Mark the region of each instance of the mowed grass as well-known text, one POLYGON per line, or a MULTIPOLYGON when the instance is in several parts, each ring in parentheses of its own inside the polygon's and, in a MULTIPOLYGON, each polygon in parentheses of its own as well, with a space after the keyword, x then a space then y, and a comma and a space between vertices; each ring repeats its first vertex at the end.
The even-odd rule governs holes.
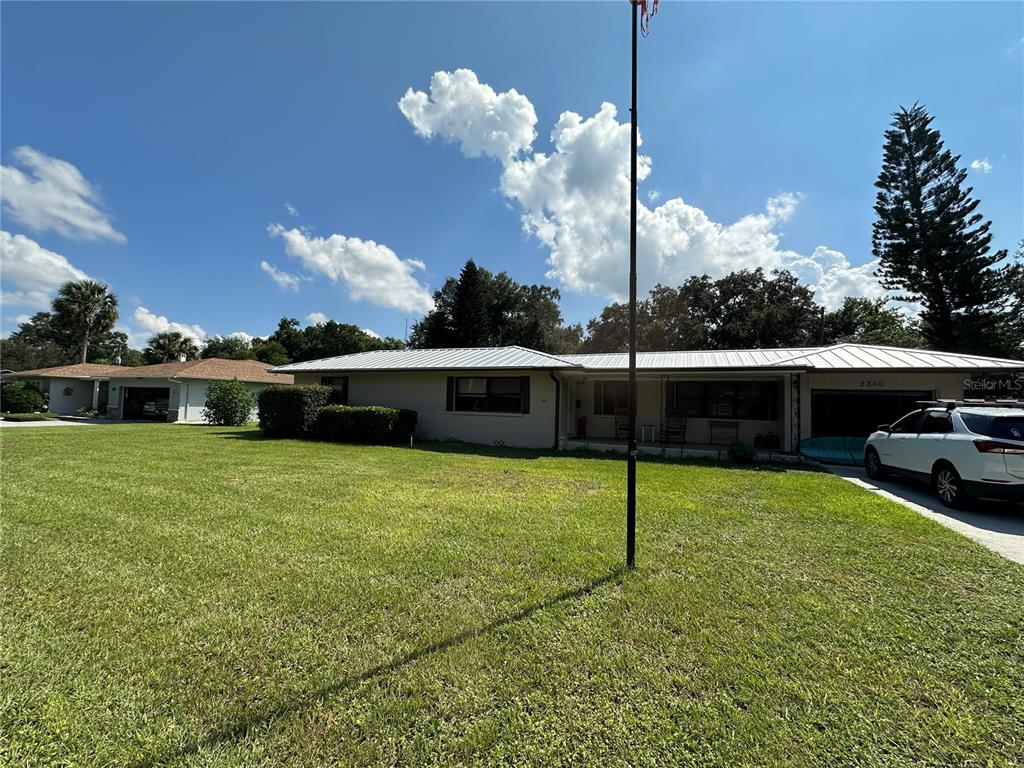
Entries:
POLYGON ((920 516, 824 473, 652 463, 639 465, 638 572, 622 572, 625 468, 623 460, 455 447, 386 448, 261 439, 256 431, 157 424, 0 432, 3 531, 0 764, 14 766, 595 765, 599 766, 882 765, 1015 765, 1024 755, 1024 570, 920 516))

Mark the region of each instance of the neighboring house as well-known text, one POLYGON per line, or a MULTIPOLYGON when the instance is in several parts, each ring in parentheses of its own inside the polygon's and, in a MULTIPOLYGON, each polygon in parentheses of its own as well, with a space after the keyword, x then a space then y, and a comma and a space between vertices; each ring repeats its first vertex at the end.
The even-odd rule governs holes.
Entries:
MULTIPOLYGON (((979 397, 987 390, 979 381, 1000 382, 1024 376, 1024 361, 856 344, 839 344, 828 347, 725 351, 649 352, 637 354, 638 385, 637 438, 644 444, 676 443, 726 445, 736 440, 796 453, 802 440, 815 436, 866 436, 880 423, 890 422, 914 408, 917 399, 979 397)), ((493 348, 382 350, 272 367, 271 372, 294 374, 296 384, 327 384, 338 389, 350 404, 375 404, 408 408, 418 411, 418 435, 428 439, 456 439, 476 443, 534 447, 575 447, 622 444, 628 433, 625 422, 628 355, 624 353, 556 356, 520 347, 493 348)))
POLYGON ((270 373, 268 364, 253 360, 231 360, 210 358, 183 362, 174 362, 135 367, 89 364, 78 364, 14 373, 13 378, 33 382, 49 396, 49 412, 72 415, 82 408, 95 410, 114 419, 136 420, 141 419, 178 422, 201 422, 209 381, 239 379, 255 393, 272 384, 292 384, 293 378, 290 374, 270 373))

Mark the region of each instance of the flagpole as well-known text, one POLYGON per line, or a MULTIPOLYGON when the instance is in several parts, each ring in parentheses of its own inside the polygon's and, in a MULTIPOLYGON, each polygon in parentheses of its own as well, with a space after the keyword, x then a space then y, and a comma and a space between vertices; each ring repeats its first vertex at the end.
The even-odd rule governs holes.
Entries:
POLYGON ((630 265, 629 288, 629 348, 628 401, 627 500, 626 560, 628 569, 635 569, 636 476, 636 464, 637 452, 636 429, 637 400, 636 395, 636 299, 637 276, 636 267, 637 227, 637 35, 640 0, 631 0, 632 28, 631 116, 631 153, 630 206, 630 265))

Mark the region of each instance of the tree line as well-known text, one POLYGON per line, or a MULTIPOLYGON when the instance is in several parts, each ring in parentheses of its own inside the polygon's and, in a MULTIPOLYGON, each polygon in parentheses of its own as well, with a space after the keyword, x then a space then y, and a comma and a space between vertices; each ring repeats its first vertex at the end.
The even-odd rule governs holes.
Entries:
POLYGON ((403 348, 402 340, 372 336, 355 325, 328 321, 302 328, 296 318, 282 317, 276 330, 267 337, 212 336, 200 343, 190 336, 176 331, 153 333, 142 350, 130 348, 126 333, 112 330, 119 317, 117 296, 105 285, 89 280, 67 282, 60 287, 49 311, 39 312, 25 321, 6 339, 0 340, 0 360, 6 369, 27 370, 84 362, 134 366, 203 358, 252 359, 275 365, 371 350, 403 348))
MULTIPOLYGON (((1011 261, 1005 250, 991 251, 990 221, 983 220, 959 157, 946 148, 924 107, 899 108, 884 135, 882 167, 876 181, 875 221, 872 230, 872 254, 880 262, 876 274, 891 299, 846 298, 839 308, 828 310, 814 300, 813 292, 787 270, 740 270, 714 280, 707 275, 693 276, 677 287, 658 285, 637 306, 639 350, 692 350, 816 346, 844 341, 1016 357, 1024 355, 1024 240, 1011 261), (887 305, 890 299, 920 304, 921 313, 913 318, 887 305)), ((296 318, 282 317, 275 331, 265 338, 211 337, 201 344, 174 330, 153 335, 142 350, 130 349, 126 334, 113 330, 118 318, 118 298, 103 284, 84 279, 67 283, 60 288, 49 312, 37 312, 0 344, 3 367, 21 370, 85 361, 136 365, 202 357, 259 360, 273 365, 407 345, 400 339, 371 336, 357 326, 331 320, 302 328, 296 318)), ((505 272, 494 274, 470 260, 434 294, 435 308, 414 325, 407 346, 425 348, 519 345, 555 354, 624 351, 628 341, 628 306, 612 302, 585 326, 565 323, 559 307, 560 291, 549 286, 519 284, 505 272)))

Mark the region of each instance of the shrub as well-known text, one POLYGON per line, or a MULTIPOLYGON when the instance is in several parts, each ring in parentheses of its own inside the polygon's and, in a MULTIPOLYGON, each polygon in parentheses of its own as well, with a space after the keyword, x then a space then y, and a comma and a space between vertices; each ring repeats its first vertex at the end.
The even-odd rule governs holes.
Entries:
POLYGON ((207 423, 225 426, 241 426, 249 421, 256 401, 254 396, 246 384, 234 379, 229 381, 211 381, 208 387, 206 403, 202 413, 204 419, 207 423))
POLYGON ((368 444, 397 444, 406 442, 413 433, 417 422, 417 413, 412 410, 378 406, 354 406, 330 405, 320 409, 315 428, 315 434, 318 438, 335 441, 368 444))
POLYGON ((25 382, 17 381, 5 384, 0 390, 0 410, 10 413, 32 413, 42 411, 44 403, 43 395, 35 386, 25 382))
POLYGON ((75 411, 75 416, 82 417, 93 418, 97 416, 98 412, 86 406, 84 406, 75 411))
POLYGON ((260 429, 269 437, 301 437, 309 435, 312 431, 321 408, 328 404, 331 393, 331 387, 316 385, 284 385, 269 387, 261 391, 258 396, 260 429))
POLYGON ((753 449, 748 445, 739 441, 735 441, 729 446, 728 455, 730 461, 737 463, 744 463, 746 464, 753 463, 755 458, 753 449))

